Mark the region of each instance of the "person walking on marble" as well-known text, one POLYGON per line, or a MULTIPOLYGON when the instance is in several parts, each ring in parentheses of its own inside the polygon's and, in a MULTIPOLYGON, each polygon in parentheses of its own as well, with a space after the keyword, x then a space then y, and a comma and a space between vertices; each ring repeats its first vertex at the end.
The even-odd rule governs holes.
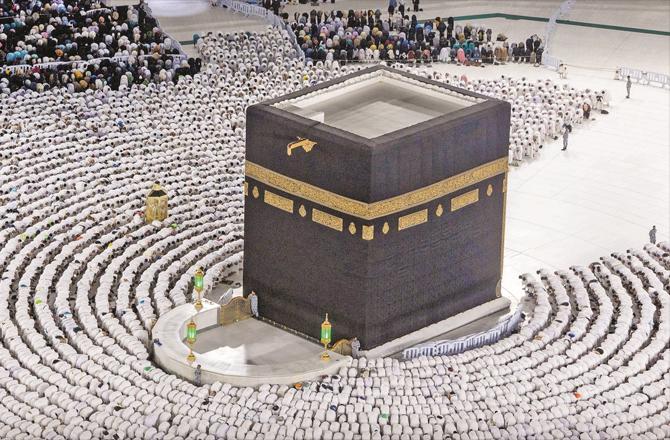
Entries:
POLYGON ((657 233, 656 227, 654 224, 652 228, 649 232, 649 239, 650 243, 655 244, 656 242, 656 231, 657 233))
POLYGON ((565 126, 564 124, 563 139, 563 146, 562 151, 563 151, 567 150, 568 142, 569 135, 571 128, 567 123, 565 126))
POLYGON ((388 8, 389 18, 390 19, 392 18, 395 12, 397 5, 397 0, 389 0, 388 8))
POLYGON ((198 364, 194 372, 194 384, 199 387, 200 386, 202 385, 202 379, 201 374, 202 376, 201 366, 202 365, 198 364))
POLYGON ((627 77, 626 86, 627 94, 626 98, 629 99, 630 97, 630 92, 632 84, 631 78, 629 74, 627 77))

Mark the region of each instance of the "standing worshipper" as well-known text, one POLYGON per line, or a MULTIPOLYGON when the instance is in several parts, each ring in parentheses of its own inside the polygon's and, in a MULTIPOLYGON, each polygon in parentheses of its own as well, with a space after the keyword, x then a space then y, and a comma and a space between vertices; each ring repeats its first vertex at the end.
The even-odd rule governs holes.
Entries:
POLYGON ((398 0, 398 10, 402 18, 405 14, 405 0, 398 0))
POLYGON ((257 295, 253 292, 248 297, 250 301, 251 311, 252 315, 257 318, 259 317, 258 306, 258 299, 257 295))
POLYGON ((355 337, 351 340, 352 356, 354 359, 358 358, 360 354, 360 341, 355 337))
POLYGON ((626 84, 627 95, 626 98, 629 99, 630 97, 630 92, 632 84, 632 82, 630 77, 628 74, 626 84))
POLYGON ((564 124, 563 139, 563 146, 562 151, 564 151, 567 149, 568 143, 569 133, 571 129, 571 128, 567 123, 565 126, 564 124))
POLYGON ((389 0, 388 8, 389 18, 390 19, 392 18, 395 12, 395 10, 397 6, 397 0, 389 0))
POLYGON ((655 244, 656 244, 656 227, 654 224, 652 228, 649 232, 649 237, 650 243, 655 244))
POLYGON ((202 380, 201 375, 202 373, 200 364, 198 364, 195 370, 194 375, 194 384, 199 387, 202 385, 202 380))
POLYGON ((277 16, 279 16, 279 11, 281 4, 280 0, 274 0, 272 1, 272 5, 273 13, 277 16))

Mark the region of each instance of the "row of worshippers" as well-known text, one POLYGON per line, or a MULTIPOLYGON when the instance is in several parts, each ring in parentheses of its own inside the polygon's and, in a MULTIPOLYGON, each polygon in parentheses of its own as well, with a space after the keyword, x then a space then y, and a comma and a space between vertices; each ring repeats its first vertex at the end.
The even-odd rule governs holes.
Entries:
POLYGON ((381 10, 371 10, 332 11, 328 14, 317 10, 294 15, 294 20, 290 24, 307 59, 366 60, 449 61, 461 64, 490 64, 507 61, 541 63, 542 40, 535 34, 523 42, 508 44, 505 36, 499 34, 495 40, 503 42, 494 44, 492 29, 481 27, 455 25, 453 16, 444 20, 440 17, 419 22, 416 15, 408 16, 394 15, 388 20, 384 18, 381 10))
POLYGON ((191 58, 180 61, 169 56, 155 54, 152 56, 140 57, 132 56, 127 61, 115 61, 111 59, 103 59, 96 63, 90 63, 87 67, 74 69, 70 65, 64 64, 50 66, 46 67, 34 66, 27 71, 12 72, 11 70, 0 70, 0 94, 9 94, 20 89, 27 89, 40 92, 59 87, 66 87, 71 93, 90 89, 97 90, 102 89, 123 90, 139 84, 159 83, 168 81, 177 82, 180 76, 191 75, 199 72, 202 64, 200 58, 191 58))
POLYGON ((390 19, 386 19, 379 9, 375 10, 364 10, 334 11, 328 13, 315 10, 301 14, 296 13, 290 24, 307 58, 326 59, 330 53, 332 58, 337 60, 368 59, 435 59, 443 47, 452 47, 470 42, 474 48, 487 40, 493 32, 489 29, 482 28, 476 29, 471 25, 466 26, 467 36, 459 25, 455 30, 452 16, 446 20, 439 18, 419 21, 415 15, 410 16, 397 14, 390 19))

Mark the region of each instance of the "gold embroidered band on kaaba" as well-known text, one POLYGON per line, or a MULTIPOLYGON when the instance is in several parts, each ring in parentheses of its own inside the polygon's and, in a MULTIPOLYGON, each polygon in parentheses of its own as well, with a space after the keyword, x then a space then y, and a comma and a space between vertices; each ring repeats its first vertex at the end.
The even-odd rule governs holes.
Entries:
MULTIPOLYGON (((249 161, 246 162, 246 176, 281 191, 315 203, 336 211, 365 220, 372 220, 400 212, 421 205, 508 171, 507 158, 501 158, 427 186, 410 192, 373 203, 367 203, 351 199, 298 180, 288 177, 249 161)), ((468 197, 463 199, 466 205, 475 201, 472 193, 467 193, 468 197)), ((287 210, 288 206, 284 202, 282 209, 287 210)), ((453 211, 456 206, 451 206, 453 211)))

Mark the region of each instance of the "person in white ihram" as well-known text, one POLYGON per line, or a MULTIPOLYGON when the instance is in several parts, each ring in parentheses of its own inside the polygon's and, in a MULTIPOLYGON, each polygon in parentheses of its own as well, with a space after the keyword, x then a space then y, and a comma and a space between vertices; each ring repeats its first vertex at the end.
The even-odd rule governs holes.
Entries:
POLYGON ((354 358, 358 358, 359 356, 360 346, 360 342, 358 338, 354 337, 351 342, 352 353, 352 357, 354 358))
POLYGON ((248 297, 250 301, 251 305, 251 312, 253 316, 257 318, 259 317, 258 308, 258 300, 257 296, 253 291, 248 297))

